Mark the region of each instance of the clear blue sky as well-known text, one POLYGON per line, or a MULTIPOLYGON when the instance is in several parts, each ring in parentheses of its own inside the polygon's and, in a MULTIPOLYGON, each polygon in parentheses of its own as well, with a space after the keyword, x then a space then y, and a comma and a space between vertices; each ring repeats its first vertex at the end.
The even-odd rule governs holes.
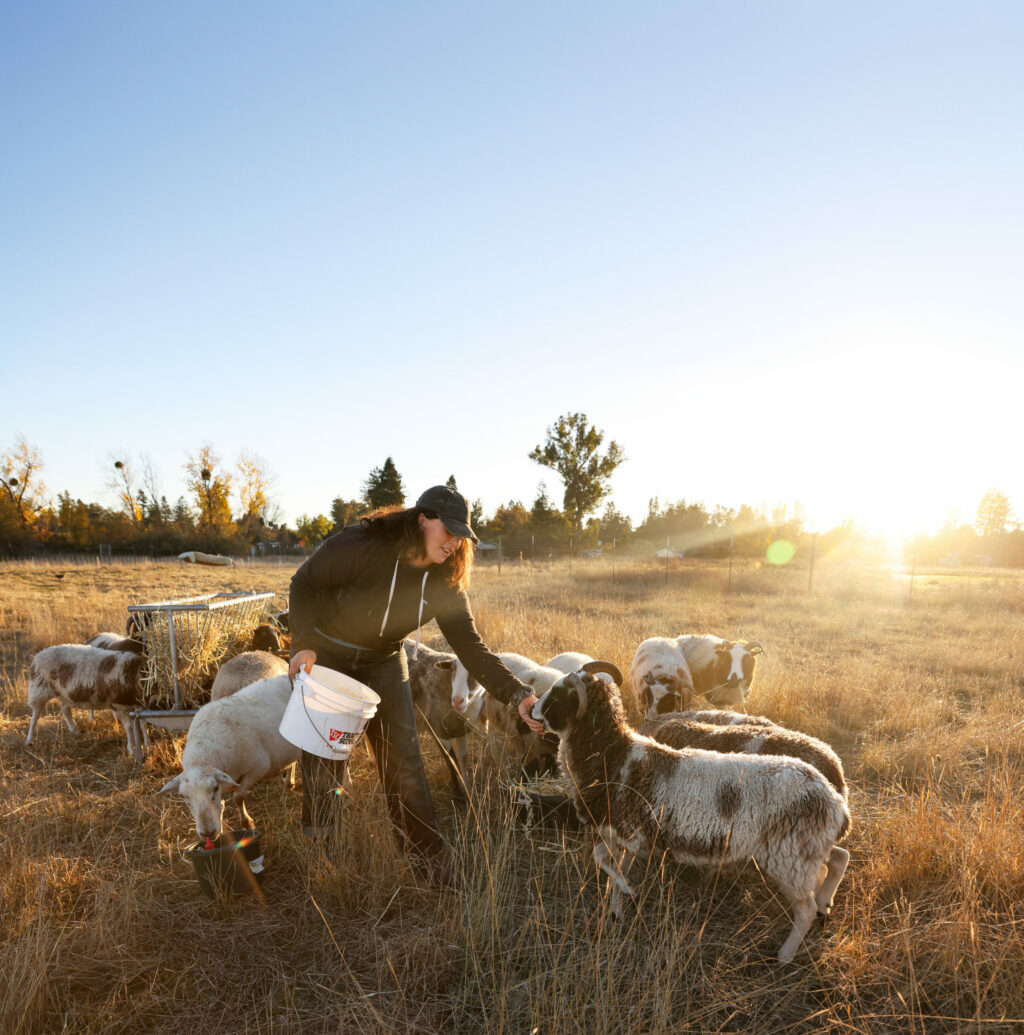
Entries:
POLYGON ((451 474, 489 510, 514 497, 529 505, 542 478, 560 500, 559 479, 526 459, 559 413, 583 409, 629 456, 612 481, 615 504, 639 521, 651 496, 730 505, 803 501, 814 524, 847 516, 937 525, 953 507, 968 519, 985 489, 998 485, 1024 515, 1019 396, 1024 373, 1024 5, 1013 3, 452 3, 8 1, 0 6, 0 450, 22 434, 42 452, 48 489, 113 504, 103 485, 109 452, 149 455, 171 500, 184 492, 184 455, 209 442, 230 466, 243 449, 266 459, 285 518, 328 511, 333 496, 356 496, 367 472, 391 454, 412 493, 451 474))

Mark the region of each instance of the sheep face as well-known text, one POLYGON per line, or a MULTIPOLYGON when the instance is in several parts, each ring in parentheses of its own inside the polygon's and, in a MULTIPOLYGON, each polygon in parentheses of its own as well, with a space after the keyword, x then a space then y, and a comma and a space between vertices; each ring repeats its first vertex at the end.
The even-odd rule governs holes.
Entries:
POLYGON ((640 700, 645 712, 645 717, 649 719, 658 715, 686 709, 692 703, 693 689, 689 675, 677 669, 673 672, 664 670, 645 672, 639 694, 640 700))
POLYGON ((716 688, 733 690, 742 689, 744 698, 749 689, 754 673, 754 654, 761 652, 760 644, 733 643, 724 641, 715 648, 715 659, 712 679, 716 688))
POLYGON ((479 711, 479 706, 471 714, 471 707, 478 699, 482 705, 484 689, 469 673, 463 665, 459 664, 453 659, 438 662, 438 667, 452 672, 452 707, 461 715, 475 718, 479 711))
POLYGON ((566 736, 581 716, 585 713, 587 705, 587 691, 585 679, 597 680, 595 676, 583 677, 575 673, 570 673, 554 683, 550 688, 534 705, 531 711, 531 718, 543 722, 549 731, 560 736, 566 736))
POLYGON ((176 791, 189 807, 195 822, 195 829, 201 838, 216 839, 221 832, 223 824, 224 792, 239 789, 238 783, 221 770, 193 767, 184 771, 166 784, 160 793, 176 791))

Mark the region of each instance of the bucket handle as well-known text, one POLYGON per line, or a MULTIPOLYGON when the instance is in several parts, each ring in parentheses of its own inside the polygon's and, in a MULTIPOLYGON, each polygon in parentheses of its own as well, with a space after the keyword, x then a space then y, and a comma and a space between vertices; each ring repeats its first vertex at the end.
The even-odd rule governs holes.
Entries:
MULTIPOLYGON (((300 666, 292 690, 297 690, 301 697, 303 708, 310 726, 316 734, 335 755, 339 750, 322 734, 309 713, 305 692, 305 678, 310 674, 300 666)), ((365 726, 355 741, 348 745, 349 754, 360 743, 365 735, 365 726)))

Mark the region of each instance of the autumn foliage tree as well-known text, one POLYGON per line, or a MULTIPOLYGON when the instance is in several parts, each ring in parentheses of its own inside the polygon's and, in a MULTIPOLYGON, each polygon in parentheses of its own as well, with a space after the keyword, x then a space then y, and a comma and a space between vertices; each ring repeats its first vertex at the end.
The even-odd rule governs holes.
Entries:
POLYGON ((187 476, 186 483, 189 490, 194 496, 199 514, 199 529, 220 532, 227 531, 231 523, 230 493, 232 476, 221 468, 221 460, 209 445, 203 445, 196 455, 189 455, 184 467, 187 476))
POLYGON ((0 455, 0 475, 4 496, 16 515, 23 530, 31 525, 42 506, 46 489, 39 476, 43 468, 43 463, 37 448, 29 446, 24 438, 19 435, 13 447, 0 455))

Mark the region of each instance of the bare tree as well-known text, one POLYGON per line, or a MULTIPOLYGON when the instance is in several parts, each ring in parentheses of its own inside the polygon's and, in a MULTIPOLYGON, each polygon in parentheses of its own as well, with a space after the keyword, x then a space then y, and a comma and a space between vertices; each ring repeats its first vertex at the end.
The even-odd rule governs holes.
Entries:
POLYGON ((106 482, 106 487, 115 493, 121 507, 136 525, 142 520, 142 509, 139 504, 133 460, 128 452, 119 449, 108 454, 109 475, 106 482))

